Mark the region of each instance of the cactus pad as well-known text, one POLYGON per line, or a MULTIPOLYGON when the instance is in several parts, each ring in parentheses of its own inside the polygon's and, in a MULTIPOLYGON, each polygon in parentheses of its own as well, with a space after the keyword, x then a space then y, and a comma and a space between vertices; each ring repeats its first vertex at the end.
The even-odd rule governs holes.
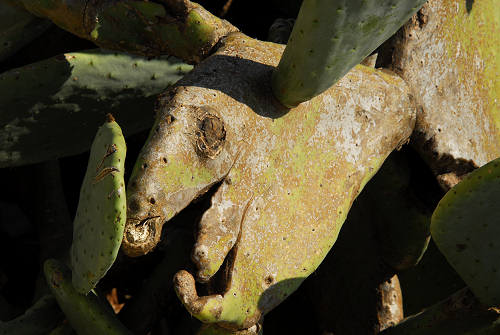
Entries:
POLYGON ((44 335, 57 325, 63 318, 63 316, 59 308, 55 299, 52 295, 48 294, 39 299, 37 302, 22 315, 14 319, 7 322, 0 322, 0 335, 10 335, 14 334, 19 335, 44 335))
POLYGON ((65 314, 67 319, 76 332, 80 335, 93 335, 97 334, 116 335, 129 335, 130 333, 114 316, 109 308, 107 308, 100 302, 99 298, 92 293, 86 296, 78 293, 71 284, 71 273, 65 265, 53 259, 48 259, 44 265, 44 269, 46 280, 59 305, 65 314))
POLYGON ((304 0, 286 49, 276 71, 273 75, 273 92, 280 102, 287 107, 292 107, 310 99, 324 91, 340 79, 353 67, 358 64, 367 56, 394 33, 424 4, 425 0, 402 0, 398 1, 388 0, 379 1, 369 0, 355 0, 351 1, 339 0, 304 0))
POLYGON ((73 285, 78 292, 87 294, 105 274, 114 262, 121 243, 126 216, 126 199, 124 183, 124 164, 126 152, 126 145, 120 127, 111 117, 99 129, 92 146, 86 174, 81 188, 79 204, 74 222, 73 241, 71 249, 71 262, 73 273, 73 285))
POLYGON ((84 152, 90 148, 95 131, 107 113, 111 113, 119 120, 125 136, 150 128, 153 122, 153 113, 156 96, 191 70, 192 66, 183 63, 172 57, 163 57, 149 60, 141 57, 95 49, 61 55, 8 71, 0 74, 0 167, 30 164, 84 152))
POLYGON ((488 305, 500 305, 500 266, 498 262, 500 255, 500 243, 497 238, 500 234, 500 157, 473 172, 448 192, 439 203, 432 217, 431 230, 432 236, 440 250, 481 302, 488 305))

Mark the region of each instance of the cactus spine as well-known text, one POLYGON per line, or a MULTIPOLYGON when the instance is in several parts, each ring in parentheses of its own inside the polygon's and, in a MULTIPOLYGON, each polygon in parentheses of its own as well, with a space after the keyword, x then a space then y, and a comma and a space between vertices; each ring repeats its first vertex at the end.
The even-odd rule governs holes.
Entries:
POLYGON ((324 91, 336 82, 393 34, 424 4, 426 0, 378 0, 304 0, 286 48, 277 69, 273 75, 272 82, 273 91, 278 100, 287 107, 294 107, 300 103, 308 100, 324 91))
POLYGON ((500 254, 500 247, 498 243, 498 238, 500 231, 499 219, 500 215, 500 158, 499 158, 470 173, 467 177, 448 192, 439 203, 432 217, 431 234, 439 249, 481 302, 489 306, 497 306, 500 302, 500 268, 498 261, 500 254))
POLYGON ((71 248, 72 281, 76 291, 87 294, 106 273, 113 263, 120 247, 123 235, 123 230, 126 219, 126 198, 124 182, 124 164, 126 152, 126 145, 120 128, 116 122, 110 117, 98 131, 92 146, 87 170, 80 193, 80 198, 76 215, 74 222, 73 241, 71 248))

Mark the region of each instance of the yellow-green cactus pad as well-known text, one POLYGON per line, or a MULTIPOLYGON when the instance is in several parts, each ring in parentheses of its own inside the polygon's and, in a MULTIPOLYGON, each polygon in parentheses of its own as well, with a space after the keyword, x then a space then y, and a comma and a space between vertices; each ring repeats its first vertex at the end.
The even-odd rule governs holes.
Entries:
POLYGON ((439 203, 432 217, 431 230, 432 236, 440 250, 482 303, 492 306, 500 304, 500 264, 498 260, 500 256, 500 243, 497 239, 500 235, 500 157, 468 175, 464 180, 449 191, 439 203))
POLYGON ((71 248, 71 262, 73 274, 72 278, 75 289, 80 293, 87 294, 106 273, 113 263, 115 259, 121 243, 126 216, 126 199, 124 179, 124 164, 126 153, 126 145, 120 128, 111 116, 99 129, 92 146, 87 170, 80 193, 80 198, 76 215, 74 222, 73 241, 71 248))

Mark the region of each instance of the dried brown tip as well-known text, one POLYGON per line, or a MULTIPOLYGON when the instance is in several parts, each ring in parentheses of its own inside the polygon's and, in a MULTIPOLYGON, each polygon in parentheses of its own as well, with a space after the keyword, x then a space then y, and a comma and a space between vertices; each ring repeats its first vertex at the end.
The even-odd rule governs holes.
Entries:
POLYGON ((106 116, 106 122, 111 123, 111 122, 115 122, 115 119, 111 113, 107 113, 106 116))

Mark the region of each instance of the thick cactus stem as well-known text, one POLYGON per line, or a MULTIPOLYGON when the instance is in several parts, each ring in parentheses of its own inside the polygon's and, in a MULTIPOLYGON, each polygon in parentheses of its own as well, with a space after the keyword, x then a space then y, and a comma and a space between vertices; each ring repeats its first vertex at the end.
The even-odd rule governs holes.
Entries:
POLYGON ((45 335, 55 327, 63 318, 63 316, 54 297, 50 294, 42 297, 29 309, 22 315, 8 322, 0 322, 0 335, 45 335))
POLYGON ((117 50, 148 56, 154 56, 166 54, 173 55, 192 63, 197 63, 208 55, 213 46, 218 42, 220 38, 237 29, 227 22, 214 16, 196 3, 192 3, 187 0, 179 1, 134 1, 130 0, 110 1, 99 0, 90 2, 85 0, 77 0, 73 1, 57 0, 48 2, 23 0, 24 7, 36 15, 46 17, 62 28, 83 38, 90 40, 99 46, 106 49, 117 50))
POLYGON ((387 0, 354 0, 350 1, 340 0, 305 0, 302 4, 297 20, 280 63, 272 78, 272 89, 277 99, 286 107, 293 107, 316 96, 330 87, 392 35, 422 6, 425 0, 403 0, 399 1, 387 0))
POLYGON ((74 223, 73 236, 73 243, 71 249, 71 262, 73 274, 72 279, 74 288, 80 293, 87 294, 106 273, 113 263, 120 247, 123 235, 123 230, 126 219, 126 199, 124 179, 124 165, 126 153, 125 141, 120 128, 110 114, 107 121, 98 131, 92 146, 87 170, 80 193, 80 198, 74 223))
POLYGON ((500 302, 500 268, 498 261, 500 254, 500 247, 498 243, 498 236, 500 236, 500 226, 498 222, 500 215, 500 158, 499 158, 470 173, 467 177, 448 192, 441 200, 432 216, 431 230, 432 236, 440 250, 481 302, 489 306, 498 306, 500 302))
POLYGON ((71 272, 65 265, 53 259, 50 259, 45 262, 44 267, 45 276, 50 288, 67 319, 71 325, 79 335, 94 335, 98 334, 115 335, 129 335, 131 334, 115 317, 108 308, 102 305, 98 297, 91 293, 86 296, 78 293, 71 284, 71 272))
POLYGON ((61 55, 0 74, 0 167, 24 165, 80 153, 89 149, 96 129, 101 123, 106 113, 113 113, 119 121, 126 136, 148 129, 153 124, 153 113, 156 95, 175 82, 193 68, 172 57, 165 57, 149 60, 144 58, 121 53, 113 53, 97 49, 61 55))

